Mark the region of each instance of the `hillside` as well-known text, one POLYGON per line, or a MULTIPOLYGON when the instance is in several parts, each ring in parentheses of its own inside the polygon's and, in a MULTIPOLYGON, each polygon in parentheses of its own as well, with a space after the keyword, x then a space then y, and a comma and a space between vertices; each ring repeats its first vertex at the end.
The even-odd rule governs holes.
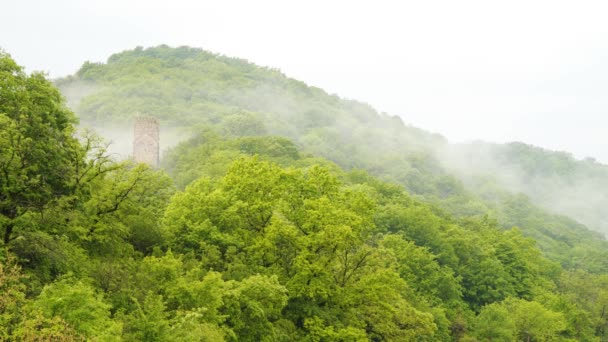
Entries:
MULTIPOLYGON (((574 220, 544 212, 522 195, 514 195, 489 184, 478 198, 434 161, 430 148, 446 142, 426 134, 401 161, 409 176, 428 183, 388 182, 369 173, 386 173, 385 179, 404 177, 391 167, 367 171, 310 153, 316 148, 330 145, 325 134, 317 135, 321 144, 307 148, 306 141, 269 134, 268 127, 310 131, 291 122, 272 122, 273 115, 239 109, 235 114, 194 115, 185 121, 165 119, 165 125, 191 125, 190 136, 166 152, 161 171, 128 160, 116 161, 95 135, 75 136, 77 119, 63 101, 61 94, 41 73, 26 74, 9 56, 0 52, 0 296, 0 339, 14 341, 321 341, 601 341, 607 337, 608 274, 605 243, 574 220), (415 184, 417 195, 405 190, 415 184)), ((73 78, 60 82, 74 92, 83 91, 81 104, 91 103, 114 86, 99 80, 73 78)), ((404 134, 403 142, 425 132, 404 126, 381 125, 388 117, 380 115, 370 121, 370 134, 381 140, 404 134)), ((349 151, 368 166, 376 161, 355 146, 335 145, 327 154, 349 151)), ((182 55, 184 50, 161 47, 132 53, 182 55)), ((106 120, 101 115, 88 121, 129 122, 129 114, 106 120)), ((112 64, 85 67, 102 76, 112 64)), ((134 100, 116 93, 112 106, 134 100)), ((358 123, 345 109, 343 122, 358 123)), ((157 92, 158 103, 173 99, 157 92)), ((395 145, 392 152, 378 150, 376 154, 393 153, 404 147, 395 145)), ((186 49, 196 56, 208 56, 202 51, 186 49)), ((131 66, 127 63, 120 71, 126 77, 131 66)))
POLYGON ((592 159, 577 160, 570 153, 551 151, 520 143, 513 143, 501 145, 477 142, 475 143, 449 146, 447 150, 442 151, 441 158, 470 188, 480 187, 479 180, 491 178, 505 189, 525 194, 535 203, 546 209, 572 217, 592 229, 606 234, 608 230, 608 217, 606 217, 604 208, 608 205, 608 166, 599 163, 592 159))
MULTIPOLYGON (((343 99, 284 76, 277 70, 259 67, 244 60, 226 57, 188 47, 172 48, 161 46, 147 49, 140 48, 112 55, 105 64, 85 63, 76 75, 56 82, 85 126, 129 125, 133 116, 140 112, 160 118, 164 127, 187 129, 191 132, 197 131, 191 127, 206 127, 228 136, 257 136, 269 134, 290 138, 303 152, 329 159, 345 169, 363 169, 384 180, 401 184, 412 194, 439 206, 450 213, 461 217, 490 215, 506 228, 516 225, 527 235, 535 238, 545 252, 565 265, 575 264, 580 258, 597 260, 597 256, 580 256, 591 246, 597 246, 603 252, 605 248, 601 237, 571 219, 549 212, 538 209, 536 205, 545 203, 534 197, 529 200, 517 194, 523 190, 501 182, 501 172, 478 187, 458 172, 448 171, 453 167, 438 151, 451 149, 442 137, 404 124, 400 118, 379 113, 366 104, 343 99)), ((478 165, 467 165, 473 170, 478 165)))

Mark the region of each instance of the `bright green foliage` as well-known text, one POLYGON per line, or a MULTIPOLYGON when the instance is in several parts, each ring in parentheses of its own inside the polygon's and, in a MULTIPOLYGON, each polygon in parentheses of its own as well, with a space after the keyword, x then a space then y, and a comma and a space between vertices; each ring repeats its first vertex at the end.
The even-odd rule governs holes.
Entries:
POLYGON ((529 302, 524 300, 510 299, 505 302, 506 309, 510 312, 516 328, 517 338, 523 340, 550 341, 557 339, 561 332, 566 329, 566 323, 564 317, 561 313, 554 312, 547 309, 537 302, 529 302))
POLYGON ((154 245, 158 245, 162 238, 157 222, 162 214, 167 201, 171 194, 171 180, 161 173, 152 171, 144 163, 131 167, 125 165, 97 180, 92 184, 95 188, 87 202, 83 204, 84 215, 80 216, 75 224, 82 232, 85 237, 83 243, 90 249, 101 255, 111 254, 115 255, 125 252, 120 250, 125 242, 129 242, 133 247, 143 253, 149 253, 154 245))
POLYGON ((436 304, 444 303, 449 305, 453 305, 459 302, 462 297, 462 290, 460 282, 449 267, 442 266, 436 261, 436 257, 426 248, 417 246, 412 242, 404 240, 401 236, 395 235, 387 235, 381 243, 393 253, 396 259, 400 276, 418 293, 431 303, 436 304))
MULTIPOLYGON (((275 165, 253 159, 242 159, 234 164, 223 179, 200 179, 174 197, 165 217, 165 226, 174 238, 171 245, 174 250, 194 254, 205 264, 222 271, 229 278, 242 279, 253 273, 269 273, 279 275, 279 279, 287 287, 290 299, 283 313, 294 323, 279 335, 294 339, 293 327, 304 329, 305 335, 314 340, 340 340, 342 335, 354 340, 361 336, 390 336, 407 340, 413 326, 419 325, 416 335, 445 339, 452 334, 482 329, 481 334, 492 334, 493 328, 485 328, 466 317, 471 315, 463 304, 476 311, 485 310, 485 306, 514 296, 531 299, 540 291, 550 291, 558 266, 544 260, 532 240, 523 237, 517 229, 501 232, 494 221, 486 219, 450 220, 435 209, 411 199, 398 188, 393 188, 362 173, 349 174, 352 185, 342 184, 325 170, 313 167, 304 171, 280 168, 275 165), (381 298, 360 297, 376 286, 380 286, 375 292, 386 294, 381 298), (409 326, 406 332, 395 328, 387 321, 409 326), (400 275, 402 285, 381 275, 400 275), (399 290, 401 300, 390 297, 390 288, 399 290), (399 318, 401 313, 418 323, 409 324, 399 318), (380 240, 376 234, 393 233, 380 240), (431 314, 432 320, 425 322, 424 314, 431 314), (375 248, 379 241, 386 250, 375 248), (396 265, 394 269, 386 268, 387 263, 396 265)), ((575 336, 560 328, 555 334, 575 336)), ((499 337, 509 333, 497 332, 499 337)))
POLYGON ((503 303, 493 303, 483 307, 480 313, 476 318, 474 324, 477 338, 482 341, 498 341, 510 342, 515 340, 516 332, 516 328, 513 315, 503 303))
POLYGON ((193 138, 168 151, 163 163, 168 174, 140 165, 112 161, 98 138, 85 134, 79 141, 72 136, 71 118, 60 128, 53 125, 51 113, 68 116, 58 95, 39 75, 26 76, 3 54, 3 64, 15 72, 2 75, 3 85, 39 81, 40 87, 13 88, 0 96, 21 96, 20 102, 1 102, 0 109, 12 106, 21 116, 0 112, 5 130, 0 131, 0 160, 8 172, 6 187, 29 185, 18 192, 0 192, 1 208, 17 209, 19 216, 2 215, 0 225, 10 236, 0 253, 0 306, 1 340, 242 341, 597 341, 606 337, 607 269, 605 243, 570 219, 546 213, 524 197, 509 194, 488 180, 472 194, 433 157, 432 146, 441 139, 417 130, 361 104, 340 99, 269 70, 193 49, 162 47, 113 55, 107 65, 86 63, 75 79, 62 81, 64 86, 87 83, 91 94, 83 98, 79 108, 90 119, 123 118, 136 111, 158 114, 166 122, 203 126, 193 138), (62 140, 73 159, 63 159, 63 154, 50 155, 62 174, 49 173, 54 183, 37 186, 48 179, 43 168, 12 168, 10 151, 34 147, 30 161, 41 163, 36 149, 45 150, 44 143, 13 144, 12 137, 42 129, 50 138, 62 140), (39 112, 27 99, 59 111, 39 112), (392 184, 371 176, 364 169, 398 183, 392 184), (310 155, 330 157, 333 162, 310 155))
POLYGON ((388 271, 378 271, 362 278, 354 285, 349 298, 356 304, 352 314, 356 315, 356 321, 353 317, 353 322, 357 322, 363 326, 371 340, 389 340, 412 341, 422 339, 432 339, 437 329, 431 313, 418 311, 403 295, 411 291, 406 284, 396 273, 388 271))
POLYGON ((21 310, 25 302, 25 292, 26 286, 21 282, 23 277, 20 267, 16 264, 14 258, 9 255, 8 259, 0 261, 0 338, 2 340, 7 340, 12 334, 12 330, 16 324, 21 320, 21 310))
POLYGON ((224 175, 231 162, 241 156, 250 156, 257 155, 261 158, 284 166, 293 165, 294 163, 305 164, 310 161, 299 153, 295 145, 290 140, 279 137, 241 137, 233 139, 223 138, 212 131, 206 130, 196 134, 196 136, 172 149, 164 159, 163 164, 178 186, 182 189, 191 182, 203 176, 212 177, 220 177, 224 175))
POLYGON ((86 341, 85 337, 77 332, 61 318, 57 316, 50 318, 45 316, 40 312, 35 310, 31 312, 24 313, 24 319, 16 329, 12 337, 13 340, 24 341, 86 341))
POLYGON ((223 297, 224 305, 221 311, 226 316, 226 325, 228 325, 240 341, 275 341, 277 333, 273 324, 281 318, 281 313, 283 308, 287 302, 287 290, 278 281, 276 277, 271 278, 259 275, 255 275, 245 279, 241 282, 229 282, 227 291, 223 297))
POLYGON ((210 324, 214 324, 218 325, 225 321, 226 316, 221 313, 220 309, 224 303, 223 298, 226 294, 229 286, 221 279, 221 273, 210 271, 201 278, 195 276, 195 272, 191 272, 178 279, 167 289, 167 300, 169 308, 178 310, 184 312, 196 312, 199 319, 210 324))
MULTIPOLYGON (((362 329, 369 334, 397 338, 410 338, 416 335, 432 335, 435 329, 431 316, 415 309, 403 295, 411 291, 397 273, 383 266, 385 257, 366 243, 372 236, 374 203, 358 189, 341 188, 337 180, 324 169, 314 167, 304 172, 297 170, 283 170, 274 165, 254 159, 243 159, 235 163, 224 178, 215 185, 204 179, 194 183, 182 194, 178 194, 167 209, 165 220, 169 232, 176 237, 172 248, 177 251, 194 252, 204 263, 209 262, 231 278, 248 280, 255 273, 276 274, 289 293, 289 301, 283 313, 295 322, 315 322, 314 326, 322 331, 337 333, 335 329, 362 329), (205 245, 193 243, 205 240, 205 245)), ((254 336, 252 331, 246 336, 254 336)), ((239 316, 231 313, 229 317, 239 316)))
POLYGON ((161 296, 149 294, 142 305, 138 305, 137 309, 128 317, 125 318, 124 337, 125 340, 136 341, 166 341, 170 339, 169 328, 169 323, 166 318, 165 307, 161 296))
POLYGON ((560 335, 565 330, 567 325, 564 315, 560 313, 551 311, 538 302, 510 298, 500 303, 495 303, 484 307, 479 315, 476 319, 477 337, 482 340, 503 341, 551 341, 560 340, 560 335))
MULTIPOLYGON (((524 235, 535 239, 543 252, 566 267, 581 267, 594 272, 608 271, 606 254, 607 244, 601 238, 573 220, 547 213, 535 205, 566 211, 595 230, 606 226, 602 209, 606 203, 604 194, 597 190, 606 188, 608 174, 605 167, 591 161, 577 162, 571 156, 534 149, 521 144, 512 144, 494 148, 473 145, 472 151, 448 144, 442 137, 405 125, 399 118, 376 112, 370 105, 344 99, 286 77, 277 70, 259 67, 244 60, 217 55, 195 48, 160 46, 146 49, 138 48, 112 55, 106 63, 85 63, 75 76, 57 82, 72 100, 73 106, 86 125, 95 126, 101 123, 125 124, 137 111, 160 118, 164 126, 189 128, 196 127, 212 128, 223 137, 248 137, 278 148, 272 152, 286 152, 283 142, 263 138, 269 134, 289 138, 304 152, 329 159, 346 170, 358 168, 403 186, 409 191, 459 217, 491 215, 504 228, 519 227, 524 235), (584 206, 586 194, 591 194, 593 206, 584 206), (508 191, 528 193, 532 201, 508 191), (594 261, 581 264, 580 258, 594 261), (577 202, 567 199, 576 194, 577 202), (442 158, 447 149, 449 158, 442 158), (462 160, 460 164, 447 161, 462 160), (459 172, 462 163, 464 172, 459 172)), ((229 161, 253 152, 245 146, 227 148, 205 135, 207 142, 195 139, 168 158, 165 163, 180 189, 201 176, 219 177, 224 174, 229 161)), ((279 158, 268 149, 261 149, 256 152, 284 166, 292 165, 288 152, 279 158)), ((432 252, 439 253, 436 246, 432 246, 432 252)))
POLYGON ((578 270, 580 271, 563 272, 558 282, 560 291, 565 298, 562 298, 554 305, 559 308, 565 309, 566 315, 572 335, 582 340, 581 336, 590 329, 603 339, 608 338, 608 320, 606 316, 606 309, 608 306, 608 278, 605 274, 599 275, 591 274, 578 270))
POLYGON ((224 329, 218 328, 216 325, 201 321, 199 312, 188 312, 178 317, 171 328, 170 333, 170 340, 190 342, 222 342, 226 340, 226 334, 224 329))
POLYGON ((503 302, 491 304, 484 307, 479 315, 476 319, 477 337, 483 340, 498 341, 554 341, 559 339, 561 334, 565 330, 567 325, 563 314, 549 310, 539 303, 534 301, 528 301, 521 299, 509 298, 503 302))
POLYGON ((24 283, 25 277, 22 273, 20 267, 16 265, 14 257, 9 254, 7 258, 0 263, 0 340, 5 341, 13 340, 26 341, 54 340, 61 341, 80 341, 85 339, 61 318, 56 316, 50 318, 45 316, 38 310, 30 306, 25 292, 27 288, 24 283))
POLYGON ((16 224, 15 220, 30 211, 40 210, 59 196, 72 194, 76 186, 76 169, 84 157, 82 148, 77 139, 72 136, 76 119, 72 112, 64 106, 62 96, 57 89, 39 73, 28 75, 5 53, 0 52, 0 171, 0 223, 3 244, 7 245, 17 237, 14 231, 16 224))
POLYGON ((121 329, 121 324, 111 320, 110 313, 111 306, 104 301, 101 295, 97 294, 94 288, 80 281, 76 281, 69 279, 64 279, 46 286, 33 304, 38 308, 48 317, 59 316, 72 326, 78 332, 90 338, 97 338, 108 341, 115 340, 119 340, 121 329))

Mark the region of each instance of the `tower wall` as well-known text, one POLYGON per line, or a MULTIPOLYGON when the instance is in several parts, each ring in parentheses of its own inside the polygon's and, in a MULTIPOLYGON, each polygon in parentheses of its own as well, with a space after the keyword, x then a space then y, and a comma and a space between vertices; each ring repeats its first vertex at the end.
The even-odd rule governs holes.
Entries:
POLYGON ((159 124, 157 119, 149 117, 136 117, 134 124, 134 136, 133 155, 135 162, 142 163, 146 163, 153 167, 159 167, 159 124))

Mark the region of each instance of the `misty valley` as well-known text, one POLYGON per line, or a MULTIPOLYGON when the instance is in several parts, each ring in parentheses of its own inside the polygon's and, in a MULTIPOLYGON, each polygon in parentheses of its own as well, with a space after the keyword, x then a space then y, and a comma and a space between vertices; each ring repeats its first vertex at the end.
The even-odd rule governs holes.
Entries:
POLYGON ((519 142, 504 144, 480 142, 453 144, 440 135, 406 124, 407 119, 379 112, 366 103, 345 99, 288 77, 278 70, 196 48, 160 46, 116 52, 104 63, 85 62, 75 74, 50 81, 43 73, 26 73, 7 51, 0 54, 0 341, 596 341, 608 341, 608 216, 608 166, 589 158, 581 160, 566 152, 551 151, 519 142))

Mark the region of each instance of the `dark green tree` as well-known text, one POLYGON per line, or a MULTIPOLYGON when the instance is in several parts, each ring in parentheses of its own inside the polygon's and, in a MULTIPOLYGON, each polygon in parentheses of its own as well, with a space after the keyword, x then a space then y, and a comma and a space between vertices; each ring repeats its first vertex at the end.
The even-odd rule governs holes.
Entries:
POLYGON ((27 212, 40 210, 59 196, 72 194, 76 188, 77 168, 82 162, 85 152, 78 139, 74 137, 74 126, 76 119, 72 112, 65 106, 63 98, 58 90, 40 73, 26 74, 8 54, 0 52, 0 223, 3 245, 8 245, 15 237, 16 220, 27 212))

